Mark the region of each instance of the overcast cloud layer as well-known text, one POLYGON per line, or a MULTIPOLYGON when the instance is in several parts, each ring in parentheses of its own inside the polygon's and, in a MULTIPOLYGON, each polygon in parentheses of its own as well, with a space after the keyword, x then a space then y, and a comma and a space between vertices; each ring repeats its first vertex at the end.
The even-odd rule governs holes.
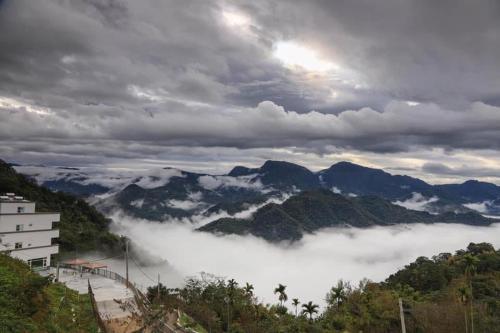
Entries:
POLYGON ((500 72, 500 4, 496 1, 372 1, 168 0, 36 0, 0 0, 0 90, 0 156, 10 161, 29 163, 124 166, 133 167, 169 165, 189 169, 225 171, 236 162, 254 166, 266 159, 286 159, 317 169, 345 159, 371 166, 390 167, 392 172, 423 176, 432 181, 458 181, 468 177, 500 182, 500 72))

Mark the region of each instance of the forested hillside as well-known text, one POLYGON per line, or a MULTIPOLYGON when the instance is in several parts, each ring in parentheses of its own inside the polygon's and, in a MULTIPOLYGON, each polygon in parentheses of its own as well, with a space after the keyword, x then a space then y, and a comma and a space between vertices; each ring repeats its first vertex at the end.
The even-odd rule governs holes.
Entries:
POLYGON ((332 281, 333 288, 325 294, 326 305, 324 309, 308 299, 297 299, 287 291, 286 286, 276 281, 276 300, 274 304, 263 304, 253 295, 253 287, 250 283, 240 284, 234 280, 226 280, 207 275, 188 280, 186 287, 180 290, 162 287, 159 296, 157 287, 149 288, 148 296, 158 308, 179 307, 211 332, 228 332, 238 332, 273 333, 279 332, 338 333, 342 332, 399 333, 401 329, 398 298, 403 300, 407 332, 445 333, 458 332, 474 332, 500 332, 500 252, 487 243, 471 244, 464 250, 459 250, 455 254, 441 253, 431 258, 421 257, 397 272, 380 284, 365 280, 356 285, 343 281, 332 281))
POLYGON ((63 333, 98 332, 97 324, 94 317, 88 295, 82 295, 78 296, 76 292, 67 288, 63 284, 53 283, 48 279, 32 272, 24 262, 0 253, 0 333, 11 333, 29 332, 38 333, 63 333))
POLYGON ((60 232, 60 244, 62 252, 69 251, 73 251, 82 252, 91 250, 114 251, 120 249, 120 240, 118 236, 111 234, 108 230, 110 220, 84 201, 71 195, 60 192, 55 193, 46 188, 39 186, 32 180, 18 173, 6 163, 0 160, 0 193, 12 192, 22 196, 29 200, 35 201, 37 211, 44 212, 56 211, 61 213, 61 219, 59 224, 60 232))

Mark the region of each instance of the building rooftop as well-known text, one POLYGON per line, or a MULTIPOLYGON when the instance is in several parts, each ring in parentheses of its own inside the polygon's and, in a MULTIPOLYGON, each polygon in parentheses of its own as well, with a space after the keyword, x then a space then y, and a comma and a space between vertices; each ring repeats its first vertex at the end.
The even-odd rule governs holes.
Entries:
POLYGON ((21 196, 19 196, 14 193, 6 193, 2 195, 0 195, 0 202, 17 203, 31 203, 31 201, 25 199, 21 196))

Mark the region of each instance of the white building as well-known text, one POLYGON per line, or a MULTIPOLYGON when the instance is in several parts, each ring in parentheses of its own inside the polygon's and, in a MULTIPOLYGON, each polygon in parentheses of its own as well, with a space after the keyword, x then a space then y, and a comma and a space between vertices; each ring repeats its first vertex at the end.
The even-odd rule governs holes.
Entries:
POLYGON ((35 212, 35 202, 31 202, 10 192, 5 195, 0 196, 0 251, 10 253, 11 256, 26 261, 33 269, 38 269, 50 266, 52 256, 58 253, 59 249, 57 242, 59 235, 57 224, 60 220, 60 213, 55 213, 35 212))

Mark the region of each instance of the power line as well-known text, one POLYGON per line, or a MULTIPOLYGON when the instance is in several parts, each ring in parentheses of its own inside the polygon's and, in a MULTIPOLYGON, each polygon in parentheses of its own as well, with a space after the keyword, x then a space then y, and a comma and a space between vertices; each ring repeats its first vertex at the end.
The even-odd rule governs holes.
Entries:
POLYGON ((142 270, 140 266, 135 260, 132 256, 128 256, 132 259, 133 262, 142 274, 151 281, 155 283, 157 283, 157 281, 152 278, 142 270))

